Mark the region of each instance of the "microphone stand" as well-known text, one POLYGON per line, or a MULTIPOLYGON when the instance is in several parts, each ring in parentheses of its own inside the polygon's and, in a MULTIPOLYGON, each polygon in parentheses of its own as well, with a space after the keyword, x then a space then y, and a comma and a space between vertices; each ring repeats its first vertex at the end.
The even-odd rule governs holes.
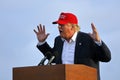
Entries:
POLYGON ((38 66, 43 65, 44 65, 44 63, 47 58, 46 55, 40 62, 38 65, 38 66))
POLYGON ((57 57, 58 53, 56 50, 53 55, 51 52, 47 52, 45 57, 42 59, 38 65, 38 66, 43 65, 44 65, 45 60, 48 58, 47 55, 51 56, 51 57, 46 65, 51 65, 52 61, 56 58, 54 57, 57 57))

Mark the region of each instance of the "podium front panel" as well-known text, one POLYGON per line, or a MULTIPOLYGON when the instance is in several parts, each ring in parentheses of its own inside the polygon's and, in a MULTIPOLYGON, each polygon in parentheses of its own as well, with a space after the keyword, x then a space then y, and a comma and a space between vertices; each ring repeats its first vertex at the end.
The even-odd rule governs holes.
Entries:
POLYGON ((28 67, 24 67, 14 68, 13 71, 13 80, 65 80, 65 64, 64 66, 62 65, 54 65, 50 66, 52 65, 49 65, 45 66, 40 66, 28 67))
POLYGON ((66 80, 97 80, 97 73, 96 69, 88 66, 82 65, 76 65, 70 66, 72 65, 66 65, 66 77, 67 75, 66 80))
POLYGON ((13 68, 13 80, 97 80, 97 72, 95 68, 90 67, 83 65, 73 65, 69 64, 63 65, 65 64, 61 64, 57 65, 53 65, 37 66, 25 67, 21 67, 13 68))

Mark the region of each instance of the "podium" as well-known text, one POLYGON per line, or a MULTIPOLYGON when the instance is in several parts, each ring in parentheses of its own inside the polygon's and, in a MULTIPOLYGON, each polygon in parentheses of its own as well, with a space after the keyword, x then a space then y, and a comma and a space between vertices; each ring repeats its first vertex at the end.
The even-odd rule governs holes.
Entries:
POLYGON ((78 65, 73 64, 75 65, 71 64, 59 64, 57 65, 49 65, 37 66, 21 67, 17 67, 13 68, 13 80, 97 80, 97 72, 95 68, 89 67, 84 65, 76 64, 78 65))

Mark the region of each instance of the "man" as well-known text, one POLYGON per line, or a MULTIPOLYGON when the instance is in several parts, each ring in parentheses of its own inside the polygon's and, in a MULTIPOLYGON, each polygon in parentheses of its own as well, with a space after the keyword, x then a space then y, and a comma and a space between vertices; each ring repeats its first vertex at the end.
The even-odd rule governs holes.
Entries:
POLYGON ((37 25, 38 31, 34 30, 35 34, 36 33, 39 43, 37 44, 37 48, 45 55, 50 59, 51 55, 48 55, 45 53, 49 52, 53 53, 55 56, 55 52, 57 52, 58 53, 54 61, 57 64, 82 64, 96 68, 98 73, 98 80, 100 80, 99 69, 99 61, 106 62, 110 61, 111 59, 111 53, 107 46, 105 44, 100 38, 96 28, 94 24, 92 22, 91 24, 92 30, 93 32, 88 34, 80 31, 79 30, 78 22, 77 18, 74 14, 70 13, 66 13, 62 12, 58 20, 53 22, 53 24, 58 24, 58 27, 60 35, 55 38, 54 46, 55 47, 51 48, 46 41, 47 38, 49 34, 46 34, 45 30, 45 26, 42 26, 41 23, 38 27, 37 25))

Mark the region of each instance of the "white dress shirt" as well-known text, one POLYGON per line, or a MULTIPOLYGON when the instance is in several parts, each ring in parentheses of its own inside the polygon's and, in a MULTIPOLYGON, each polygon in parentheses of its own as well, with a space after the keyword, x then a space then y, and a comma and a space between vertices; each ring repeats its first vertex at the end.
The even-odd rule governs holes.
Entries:
POLYGON ((77 32, 75 32, 75 33, 72 38, 71 38, 69 42, 65 40, 64 41, 62 55, 62 64, 74 64, 74 56, 75 46, 76 42, 77 32))

